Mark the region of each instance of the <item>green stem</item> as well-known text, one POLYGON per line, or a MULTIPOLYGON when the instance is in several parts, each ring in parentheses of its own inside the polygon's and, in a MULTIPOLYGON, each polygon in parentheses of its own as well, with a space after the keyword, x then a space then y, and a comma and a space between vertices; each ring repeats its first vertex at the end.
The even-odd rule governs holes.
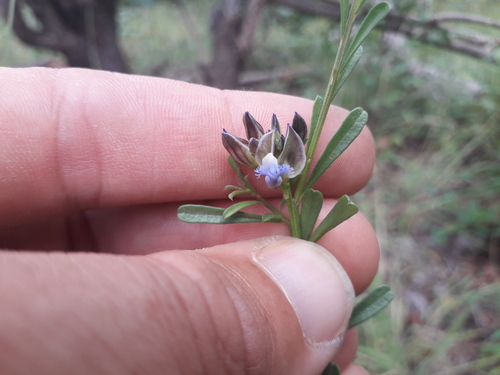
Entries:
POLYGON ((345 54, 349 46, 349 40, 355 20, 357 15, 351 6, 348 18, 345 32, 342 36, 339 44, 339 48, 335 60, 325 94, 323 103, 315 130, 308 142, 306 153, 306 163, 299 180, 295 195, 297 202, 300 202, 303 196, 305 187, 310 170, 314 154, 316 150, 327 115, 334 98, 334 92, 340 76, 340 72, 342 67, 345 54))
POLYGON ((273 213, 281 218, 282 221, 286 224, 290 226, 290 220, 279 210, 259 195, 259 194, 253 187, 250 183, 247 178, 247 175, 243 180, 244 185, 250 192, 250 194, 260 202, 273 213))
POLYGON ((292 237, 301 238, 300 220, 299 216, 298 207, 292 195, 291 189, 289 181, 282 183, 281 187, 283 193, 283 197, 287 204, 289 212, 290 219, 290 223, 289 225, 292 237))
POLYGON ((257 200, 258 200, 267 208, 273 213, 280 217, 282 221, 286 224, 290 226, 290 221, 282 212, 277 209, 264 199, 257 194, 256 195, 252 194, 257 200))

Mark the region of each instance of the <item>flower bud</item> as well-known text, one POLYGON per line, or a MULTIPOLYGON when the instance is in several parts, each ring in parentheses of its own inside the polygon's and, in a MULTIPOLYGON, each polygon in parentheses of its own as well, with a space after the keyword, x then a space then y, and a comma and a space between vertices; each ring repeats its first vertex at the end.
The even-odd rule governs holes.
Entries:
POLYGON ((264 133, 264 131, 262 127, 258 121, 248 112, 245 112, 243 119, 247 137, 248 140, 251 140, 251 138, 260 139, 264 133))
POLYGON ((252 168, 256 168, 258 165, 255 160, 248 146, 248 142, 240 138, 236 137, 229 133, 224 129, 222 135, 222 141, 223 145, 236 162, 247 167, 252 168))
POLYGON ((307 139, 307 133, 308 131, 306 123, 304 119, 296 112, 295 113, 292 123, 292 127, 299 136, 304 144, 306 143, 307 139))

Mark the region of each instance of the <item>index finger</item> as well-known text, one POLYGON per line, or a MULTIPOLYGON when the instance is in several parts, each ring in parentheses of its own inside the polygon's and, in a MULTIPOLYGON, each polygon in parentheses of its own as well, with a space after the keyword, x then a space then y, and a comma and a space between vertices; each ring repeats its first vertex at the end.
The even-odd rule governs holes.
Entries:
MULTIPOLYGON (((236 182, 234 173, 226 163, 227 154, 220 141, 221 129, 225 128, 233 134, 243 136, 242 115, 247 110, 267 128, 274 112, 282 124, 290 123, 296 111, 307 120, 311 117, 312 102, 304 99, 271 93, 226 91, 171 80, 78 69, 53 70, 36 68, 24 69, 0 68, 0 109, 0 177, 0 225, 25 223, 36 217, 64 215, 76 210, 162 202, 216 199, 225 197, 224 186, 236 182)), ((370 132, 366 129, 317 184, 326 197, 334 197, 359 190, 371 176, 374 160, 374 148, 370 132)), ((344 109, 332 108, 325 127, 324 136, 319 146, 320 151, 348 113, 344 109)), ((263 187, 263 194, 270 196, 279 192, 263 187)))

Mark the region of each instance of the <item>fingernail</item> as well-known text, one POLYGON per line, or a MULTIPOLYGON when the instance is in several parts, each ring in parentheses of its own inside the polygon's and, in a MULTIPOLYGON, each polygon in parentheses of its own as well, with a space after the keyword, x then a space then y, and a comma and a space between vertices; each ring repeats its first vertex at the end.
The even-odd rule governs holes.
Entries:
POLYGON ((332 341, 341 335, 346 329, 353 306, 354 298, 354 290, 349 278, 335 257, 322 247, 314 243, 290 238, 281 238, 269 242, 254 254, 254 261, 267 272, 283 291, 297 315, 300 324, 305 338, 311 343, 323 343, 332 341))

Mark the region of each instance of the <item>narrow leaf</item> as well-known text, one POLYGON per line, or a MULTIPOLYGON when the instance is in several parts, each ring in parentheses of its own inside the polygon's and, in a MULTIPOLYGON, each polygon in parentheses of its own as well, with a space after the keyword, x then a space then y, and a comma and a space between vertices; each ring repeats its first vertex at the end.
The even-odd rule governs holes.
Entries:
POLYGON ((319 225, 310 238, 310 241, 317 242, 322 236, 335 227, 351 217, 358 212, 358 208, 350 199, 347 195, 343 195, 338 201, 328 214, 319 225))
POLYGON ((340 1, 341 19, 341 35, 344 35, 346 31, 346 27, 349 11, 349 0, 342 0, 340 1))
POLYGON ((367 121, 368 117, 367 113, 363 109, 358 107, 352 111, 343 122, 341 126, 329 142, 314 168, 307 183, 306 188, 310 188, 331 165, 348 147, 360 133, 367 121))
POLYGON ((191 223, 223 224, 246 223, 262 222, 262 215, 248 214, 249 213, 238 212, 229 218, 225 219, 223 217, 224 208, 215 207, 199 205, 184 205, 179 207, 178 212, 178 217, 181 221, 191 223))
POLYGON ((333 97, 335 97, 340 89, 343 85, 354 69, 358 63, 362 55, 363 49, 361 45, 350 58, 349 60, 345 62, 342 71, 341 75, 336 84, 335 83, 335 88, 333 92, 333 97))
POLYGON ((394 297, 394 293, 391 291, 389 286, 385 285, 381 285, 375 289, 367 296, 354 307, 349 323, 348 328, 349 329, 365 321, 373 316, 382 310, 391 302, 394 297))
POLYGON ((308 240, 310 236, 315 225, 322 207, 323 201, 323 197, 322 193, 316 190, 311 189, 307 189, 305 192, 302 200, 300 217, 301 237, 303 239, 308 240))
POLYGON ((373 7, 368 13, 364 20, 362 21, 361 25, 352 41, 347 53, 345 61, 349 61, 351 57, 357 50, 372 30, 389 12, 391 7, 387 2, 381 2, 373 7))
MULTIPOLYGON (((310 126, 309 135, 309 139, 312 139, 317 126, 321 110, 324 100, 321 96, 317 96, 314 102, 310 126)), ((307 143, 307 147, 309 147, 309 143, 307 143)))
POLYGON ((234 197, 238 195, 245 194, 249 194, 250 192, 250 190, 246 189, 241 190, 240 188, 240 190, 236 190, 232 192, 228 195, 228 197, 232 202, 234 198, 234 197))
POLYGON ((354 9, 354 11, 356 14, 359 13, 359 12, 363 6, 365 4, 366 0, 355 0, 353 5, 354 9))
POLYGON ((244 179, 244 175, 243 173, 232 156, 230 154, 228 157, 228 162, 231 167, 237 174, 241 181, 242 180, 244 179))
POLYGON ((224 210, 223 215, 222 215, 224 219, 226 219, 232 216, 241 210, 245 208, 254 205, 262 203, 258 201, 243 201, 235 204, 231 206, 224 210))
POLYGON ((271 213, 266 213, 262 215, 262 222, 282 222, 282 221, 281 217, 275 214, 271 213))
POLYGON ((321 375, 341 375, 340 369, 339 368, 336 364, 332 363, 329 363, 323 371, 321 375))
POLYGON ((282 199, 280 203, 279 210, 282 211, 286 203, 286 200, 284 199, 282 199))

